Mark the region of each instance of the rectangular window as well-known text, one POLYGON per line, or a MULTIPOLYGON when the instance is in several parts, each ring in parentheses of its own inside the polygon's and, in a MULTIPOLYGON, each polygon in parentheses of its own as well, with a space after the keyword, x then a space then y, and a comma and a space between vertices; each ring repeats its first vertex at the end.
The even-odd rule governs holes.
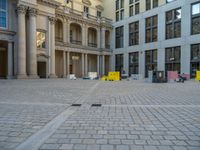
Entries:
POLYGON ((192 35, 199 34, 200 34, 200 2, 192 4, 192 19, 191 23, 192 24, 191 27, 192 25, 191 29, 192 27, 191 32, 192 35))
POLYGON ((158 0, 153 0, 153 8, 159 7, 158 6, 158 0))
POLYGON ((115 1, 116 5, 116 12, 115 13, 116 17, 116 21, 123 20, 124 18, 124 0, 117 0, 115 1))
POLYGON ((129 46, 138 45, 139 43, 139 21, 131 23, 129 25, 129 46))
POLYGON ((118 54, 116 55, 115 56, 115 71, 119 71, 121 74, 123 71, 123 54, 118 54))
POLYGON ((199 70, 200 70, 200 42, 199 44, 195 44, 191 45, 191 66, 190 64, 191 68, 190 70, 191 74, 191 78, 195 78, 196 76, 196 71, 199 70))
POLYGON ((132 52, 134 53, 129 53, 129 75, 131 76, 133 74, 139 74, 139 52, 132 52))
POLYGON ((157 24, 158 22, 157 15, 152 17, 146 18, 146 43, 155 42, 157 41, 157 24))
POLYGON ((151 0, 146 0, 146 10, 150 10, 151 8, 151 0))
POLYGON ((156 71, 157 69, 157 50, 147 50, 145 53, 145 77, 148 77, 148 71, 156 71))
POLYGON ((166 13, 166 39, 169 39, 176 38, 181 36, 181 8, 176 8, 178 9, 171 10, 167 12, 166 13))
POLYGON ((180 72, 180 68, 181 52, 181 48, 179 45, 178 47, 174 47, 168 48, 165 49, 165 71, 167 76, 167 72, 170 71, 178 71, 179 74, 180 72))
POLYGON ((84 13, 85 13, 88 18, 89 16, 89 7, 85 6, 84 7, 84 13))
POLYGON ((97 11, 97 17, 100 18, 101 18, 101 11, 97 11))
POLYGON ((37 48, 44 48, 45 50, 46 46, 46 32, 44 31, 37 31, 37 38, 36 36, 37 40, 37 48))
POLYGON ((139 0, 132 0, 134 1, 130 1, 129 6, 129 15, 130 17, 134 15, 136 15, 140 13, 140 5, 139 0))
POLYGON ((117 27, 116 30, 116 48, 123 48, 124 38, 123 39, 124 35, 124 28, 122 25, 121 27, 117 27))
POLYGON ((7 0, 0 0, 0 28, 7 28, 7 0))

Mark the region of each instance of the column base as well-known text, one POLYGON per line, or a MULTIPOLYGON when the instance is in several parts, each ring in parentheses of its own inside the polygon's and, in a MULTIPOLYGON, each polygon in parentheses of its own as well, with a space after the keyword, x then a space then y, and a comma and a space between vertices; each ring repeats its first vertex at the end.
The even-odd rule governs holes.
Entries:
POLYGON ((29 75, 28 78, 31 79, 39 79, 39 76, 37 75, 29 75))
POLYGON ((50 74, 49 78, 56 78, 58 77, 54 74, 50 74))
POLYGON ((9 75, 5 78, 8 79, 14 79, 14 77, 10 75, 9 75))
POLYGON ((21 75, 16 75, 16 79, 28 79, 27 75, 25 74, 19 74, 21 75))

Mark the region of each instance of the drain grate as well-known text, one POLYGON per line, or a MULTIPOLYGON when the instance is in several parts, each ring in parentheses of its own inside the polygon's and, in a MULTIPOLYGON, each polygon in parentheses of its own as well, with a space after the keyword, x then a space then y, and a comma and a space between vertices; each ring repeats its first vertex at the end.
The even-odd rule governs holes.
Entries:
POLYGON ((101 104, 92 104, 91 107, 101 107, 103 105, 101 104))
POLYGON ((73 104, 70 106, 74 106, 79 107, 83 104, 73 104))

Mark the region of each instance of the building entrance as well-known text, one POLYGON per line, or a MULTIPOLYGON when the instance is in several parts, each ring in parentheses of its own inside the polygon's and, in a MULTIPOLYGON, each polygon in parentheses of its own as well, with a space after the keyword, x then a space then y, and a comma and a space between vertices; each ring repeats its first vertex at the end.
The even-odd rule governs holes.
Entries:
POLYGON ((41 78, 46 78, 46 62, 37 62, 37 66, 38 76, 41 78))
POLYGON ((5 48, 1 48, 0 46, 0 79, 5 79, 7 75, 7 50, 5 48))

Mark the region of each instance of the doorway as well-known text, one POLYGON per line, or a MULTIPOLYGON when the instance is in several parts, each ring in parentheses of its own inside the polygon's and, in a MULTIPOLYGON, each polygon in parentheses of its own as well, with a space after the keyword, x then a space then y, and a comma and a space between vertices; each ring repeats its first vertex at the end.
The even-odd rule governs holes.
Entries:
POLYGON ((0 48, 0 79, 5 79, 7 75, 7 52, 5 48, 0 48))
POLYGON ((37 62, 37 66, 38 76, 41 78, 46 78, 46 62, 37 62))

